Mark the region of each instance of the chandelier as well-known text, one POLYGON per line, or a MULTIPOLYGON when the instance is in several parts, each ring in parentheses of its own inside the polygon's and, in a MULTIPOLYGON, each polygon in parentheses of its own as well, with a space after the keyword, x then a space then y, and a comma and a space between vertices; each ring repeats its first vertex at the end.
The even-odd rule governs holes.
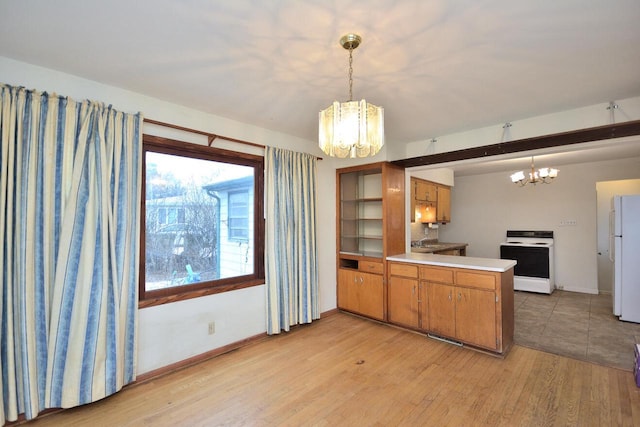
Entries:
POLYGON ((384 143, 384 109, 368 103, 363 99, 359 101, 352 101, 353 71, 353 50, 359 46, 362 40, 360 36, 355 34, 347 34, 340 39, 340 44, 349 51, 349 100, 345 102, 334 101, 331 106, 319 113, 319 146, 325 154, 334 157, 363 157, 372 156, 379 152, 384 143))
POLYGON ((535 171, 534 163, 534 159, 532 156, 531 161, 531 171, 529 172, 527 177, 523 171, 521 171, 514 173, 510 176, 513 183, 517 184, 521 187, 527 184, 534 184, 542 183, 547 184, 552 182, 552 180, 558 176, 558 170, 553 168, 541 168, 535 171))

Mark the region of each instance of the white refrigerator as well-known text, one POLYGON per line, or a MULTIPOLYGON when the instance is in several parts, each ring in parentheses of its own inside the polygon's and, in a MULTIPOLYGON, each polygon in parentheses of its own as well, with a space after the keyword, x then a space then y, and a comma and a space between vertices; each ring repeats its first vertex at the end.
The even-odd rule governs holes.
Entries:
POLYGON ((614 315, 619 316, 620 320, 640 323, 640 193, 639 195, 615 196, 612 201, 611 226, 611 244, 610 257, 614 264, 613 297, 613 307, 614 315))

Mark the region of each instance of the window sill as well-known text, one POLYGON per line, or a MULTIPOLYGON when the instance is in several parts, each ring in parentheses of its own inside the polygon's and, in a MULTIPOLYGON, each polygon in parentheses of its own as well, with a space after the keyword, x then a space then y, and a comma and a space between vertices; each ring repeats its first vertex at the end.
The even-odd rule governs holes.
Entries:
POLYGON ((139 309, 151 307, 201 297, 250 287, 262 285, 265 283, 264 279, 254 279, 244 282, 230 284, 220 285, 208 288, 188 291, 171 295, 156 297, 151 297, 139 300, 138 305, 139 309))

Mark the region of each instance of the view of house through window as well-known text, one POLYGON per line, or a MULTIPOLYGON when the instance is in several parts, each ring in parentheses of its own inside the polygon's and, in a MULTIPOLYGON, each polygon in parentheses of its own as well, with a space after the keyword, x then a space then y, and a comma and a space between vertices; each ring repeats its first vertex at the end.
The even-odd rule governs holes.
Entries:
POLYGON ((145 260, 144 291, 151 291, 254 274, 254 167, 244 165, 146 150, 145 155, 145 213, 144 256, 145 260))

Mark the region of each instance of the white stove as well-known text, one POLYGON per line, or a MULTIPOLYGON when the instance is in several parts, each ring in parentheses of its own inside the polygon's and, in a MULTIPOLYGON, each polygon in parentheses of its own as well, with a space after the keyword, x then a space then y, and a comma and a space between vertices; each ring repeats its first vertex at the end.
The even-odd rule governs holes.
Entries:
POLYGON ((514 269, 514 290, 551 294, 555 288, 554 271, 553 231, 531 231, 507 230, 507 240, 501 244, 500 251, 501 259, 514 259, 517 263, 514 269))

